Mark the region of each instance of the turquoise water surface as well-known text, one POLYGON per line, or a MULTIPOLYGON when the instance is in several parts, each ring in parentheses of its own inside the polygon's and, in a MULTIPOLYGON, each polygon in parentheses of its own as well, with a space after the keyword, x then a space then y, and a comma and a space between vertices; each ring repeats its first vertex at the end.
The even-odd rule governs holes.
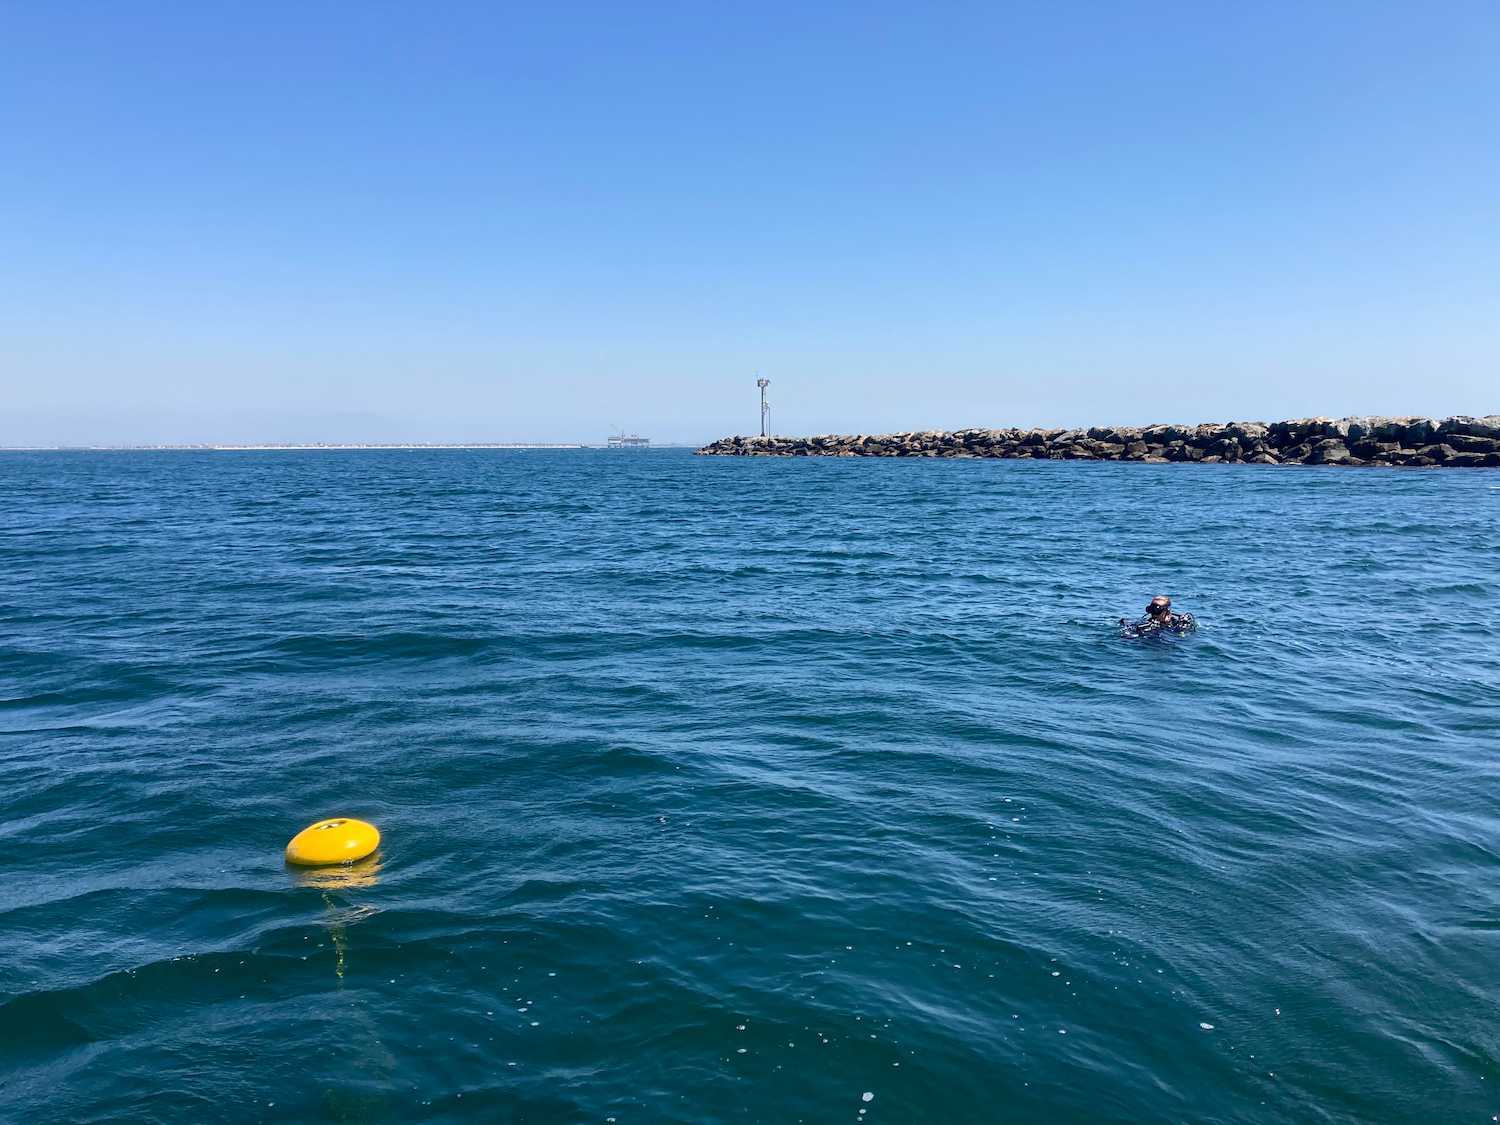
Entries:
POLYGON ((986 461, 715 459, 686 452, 309 452, 0 454, 0 1118, 10 1121, 992 1122, 997 1121, 1492 1121, 1500 1098, 1500 473, 986 461), (281 861, 289 836, 333 813, 370 818, 386 835, 379 858, 341 875, 298 875, 281 861), (1183 641, 1123 642, 1113 624, 1161 591, 1200 619, 1183 641))

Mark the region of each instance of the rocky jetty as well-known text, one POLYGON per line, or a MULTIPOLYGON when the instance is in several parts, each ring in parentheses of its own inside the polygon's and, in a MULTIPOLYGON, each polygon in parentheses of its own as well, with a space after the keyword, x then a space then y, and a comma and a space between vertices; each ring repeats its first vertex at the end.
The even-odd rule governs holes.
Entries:
POLYGON ((731 437, 718 440, 697 451, 703 455, 1000 458, 1166 462, 1293 464, 1340 466, 1500 467, 1500 414, 1480 418, 1465 416, 1438 419, 1411 417, 1310 418, 1269 423, 1248 422, 1071 429, 973 429, 868 435, 829 435, 814 437, 731 437))

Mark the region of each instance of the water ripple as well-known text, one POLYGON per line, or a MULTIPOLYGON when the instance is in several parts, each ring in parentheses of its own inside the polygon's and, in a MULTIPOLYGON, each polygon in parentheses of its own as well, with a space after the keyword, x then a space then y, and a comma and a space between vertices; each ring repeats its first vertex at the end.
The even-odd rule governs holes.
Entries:
POLYGON ((1500 802, 1500 503, 1494 475, 1083 463, 700 459, 679 453, 375 453, 0 455, 0 847, 0 1117, 20 1120, 1017 1121, 1488 1121, 1500 1089, 1500 802), (320 882, 285 869, 279 850, 297 827, 332 812, 377 820, 387 841, 373 868, 320 882), (1200 617, 1201 632, 1179 644, 1123 644, 1110 624, 1162 589, 1200 617))

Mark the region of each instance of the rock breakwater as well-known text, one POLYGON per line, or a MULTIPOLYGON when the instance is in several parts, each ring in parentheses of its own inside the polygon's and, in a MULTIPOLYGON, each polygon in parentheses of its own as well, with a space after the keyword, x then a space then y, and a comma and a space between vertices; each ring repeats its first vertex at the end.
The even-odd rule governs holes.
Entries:
POLYGON ((967 429, 952 431, 923 431, 877 435, 828 435, 813 437, 727 437, 700 448, 702 455, 999 458, 1165 462, 1292 464, 1340 466, 1500 467, 1500 414, 1483 417, 1389 417, 1309 418, 1268 423, 1244 422, 1075 429, 967 429))

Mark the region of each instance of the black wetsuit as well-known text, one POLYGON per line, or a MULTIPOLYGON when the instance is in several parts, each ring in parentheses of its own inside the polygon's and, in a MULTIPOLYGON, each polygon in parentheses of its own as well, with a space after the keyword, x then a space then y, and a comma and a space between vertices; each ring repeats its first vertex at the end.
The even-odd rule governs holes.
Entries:
POLYGON ((1122 618, 1120 625, 1122 635, 1129 637, 1144 637, 1163 634, 1184 634, 1196 628, 1196 621, 1190 613, 1175 614, 1170 613, 1161 618, 1157 618, 1147 615, 1134 622, 1128 622, 1122 618))

